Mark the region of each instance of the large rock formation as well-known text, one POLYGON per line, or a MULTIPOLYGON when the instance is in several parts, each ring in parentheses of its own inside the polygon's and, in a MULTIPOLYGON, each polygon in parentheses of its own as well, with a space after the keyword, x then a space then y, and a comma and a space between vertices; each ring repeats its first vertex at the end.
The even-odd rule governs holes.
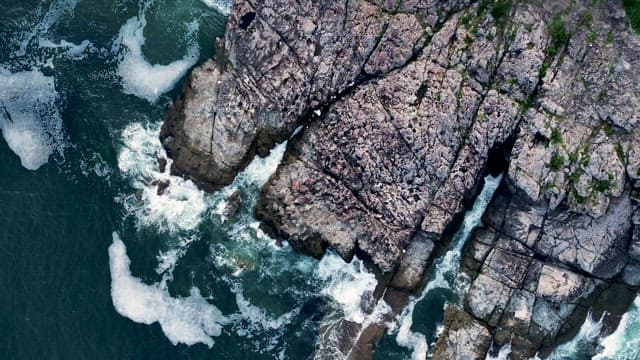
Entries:
POLYGON ((632 291, 611 276, 619 274, 627 260, 626 250, 629 244, 629 221, 625 214, 630 208, 628 199, 614 199, 606 216, 585 222, 584 216, 574 215, 574 219, 564 219, 567 213, 524 202, 522 196, 511 192, 507 180, 498 191, 484 217, 486 228, 476 231, 468 245, 463 265, 464 276, 470 281, 465 300, 465 309, 490 330, 497 345, 511 343, 515 358, 530 358, 536 353, 545 354, 555 345, 570 337, 583 321, 588 310, 592 310, 599 316, 605 309, 610 315, 609 322, 615 322, 616 318, 634 298, 632 291), (548 237, 569 230, 572 236, 559 236, 554 240, 563 251, 551 251, 547 246, 548 237), (615 302, 602 301, 608 297, 616 297, 615 302), (557 222, 558 215, 566 222, 557 222))
POLYGON ((172 171, 189 177, 210 190, 228 184, 255 154, 265 154, 275 143, 290 139, 283 162, 264 188, 256 212, 271 233, 290 242, 298 250, 320 257, 329 246, 348 260, 355 254, 371 260, 382 272, 388 289, 401 292, 415 289, 429 264, 434 250, 476 193, 486 172, 506 170, 507 175, 487 214, 487 229, 477 233, 468 246, 464 269, 470 280, 464 309, 449 310, 445 322, 452 327, 442 335, 436 353, 459 359, 485 354, 491 340, 503 344, 514 334, 514 354, 528 354, 554 345, 562 334, 569 334, 582 321, 589 306, 602 300, 616 284, 640 285, 640 211, 636 194, 640 185, 640 38, 629 28, 621 2, 566 1, 540 2, 509 1, 363 0, 236 0, 224 39, 218 42, 217 56, 197 69, 167 117, 160 137, 174 161, 172 171), (467 352, 454 351, 451 335, 475 345, 467 352))
MULTIPOLYGON (((274 228, 277 235, 288 239, 297 248, 315 255, 321 255, 325 247, 332 247, 348 260, 356 251, 365 254, 384 271, 392 271, 398 264, 412 238, 430 241, 437 240, 455 215, 463 209, 463 200, 473 198, 491 150, 500 147, 513 135, 529 97, 536 88, 538 68, 543 64, 544 25, 539 22, 530 34, 523 26, 512 27, 497 23, 488 10, 482 11, 476 3, 466 10, 452 15, 431 38, 429 44, 406 65, 383 76, 368 79, 326 107, 320 117, 309 124, 303 133, 292 141, 285 162, 264 189, 257 214, 274 228), (515 84, 523 84, 517 95, 503 94, 499 89, 515 84), (465 26, 464 14, 480 12, 479 16, 465 26), (509 35, 512 30, 518 35, 512 39, 509 35)), ((535 23, 527 11, 515 21, 535 23)), ((382 36, 380 46, 384 46, 386 37, 382 36)))

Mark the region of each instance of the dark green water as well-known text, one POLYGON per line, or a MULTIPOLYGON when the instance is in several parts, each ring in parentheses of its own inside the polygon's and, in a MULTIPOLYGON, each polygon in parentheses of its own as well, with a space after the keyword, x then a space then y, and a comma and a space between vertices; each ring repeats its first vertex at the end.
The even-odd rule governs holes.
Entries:
POLYGON ((215 37, 223 34, 226 17, 200 0, 142 2, 128 1, 3 1, 0 5, 0 124, 4 139, 0 141, 0 359, 178 359, 309 358, 317 346, 317 333, 325 315, 348 314, 355 319, 363 316, 359 307, 360 295, 376 283, 358 260, 348 265, 332 254, 320 262, 293 253, 288 247, 281 248, 258 230, 250 212, 257 193, 279 161, 284 145, 279 146, 270 159, 259 159, 227 189, 209 196, 181 180, 159 172, 155 158, 162 150, 156 136, 162 118, 191 66, 211 56, 215 37), (226 220, 219 214, 225 200, 236 189, 245 201, 234 219, 226 220), (167 195, 158 197, 152 182, 157 179, 171 180, 167 195))
MULTIPOLYGON (((261 233, 251 213, 257 192, 278 164, 285 145, 279 145, 268 159, 258 159, 228 187, 215 194, 203 194, 191 184, 159 171, 155 155, 163 153, 157 137, 162 117, 181 86, 190 67, 212 56, 214 38, 223 34, 226 17, 202 0, 167 1, 46 0, 0 1, 0 149, 0 359, 302 359, 311 357, 316 348, 331 346, 331 334, 319 337, 336 317, 362 322, 367 316, 360 307, 362 297, 375 288, 375 280, 357 259, 348 265, 331 253, 319 262, 294 253, 261 233), (226 220, 221 214, 225 203, 232 192, 239 191, 244 203, 235 217, 226 220), (170 180, 166 195, 157 196, 154 180, 170 180)), ((382 341, 376 359, 401 359, 425 356, 426 345, 434 339, 444 304, 456 296, 451 289, 460 247, 440 267, 448 282, 440 283, 435 273, 433 291, 415 297, 411 309, 382 341)), ((476 224, 482 211, 475 211, 476 224)))

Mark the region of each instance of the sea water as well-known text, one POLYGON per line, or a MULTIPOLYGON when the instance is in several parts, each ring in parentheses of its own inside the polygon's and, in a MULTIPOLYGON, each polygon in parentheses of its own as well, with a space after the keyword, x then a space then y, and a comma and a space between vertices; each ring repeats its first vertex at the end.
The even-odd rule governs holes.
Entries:
MULTIPOLYGON (((231 0, 138 1, 120 0, 0 0, 0 233, 0 359, 306 359, 325 341, 319 331, 340 318, 366 323, 387 310, 382 303, 371 315, 363 309, 362 299, 376 287, 376 279, 358 257, 347 263, 331 252, 319 261, 301 255, 263 233, 252 213, 260 190, 281 161, 287 142, 277 145, 266 158, 256 158, 229 186, 209 195, 190 182, 160 169, 156 158, 166 156, 158 138, 162 118, 193 67, 213 55, 214 38, 222 36, 231 0), (234 192, 242 198, 242 205, 235 216, 227 218, 224 210, 234 192), (157 195, 156 182, 169 183, 163 195, 157 195)), ((498 181, 492 179, 447 254, 439 260, 424 291, 415 296, 380 345, 377 358, 425 358, 436 335, 445 302, 455 300, 455 278, 463 244, 478 221, 498 181)), ((635 333, 635 314, 632 310, 614 336, 602 340, 603 359, 629 343, 619 340, 635 333)))

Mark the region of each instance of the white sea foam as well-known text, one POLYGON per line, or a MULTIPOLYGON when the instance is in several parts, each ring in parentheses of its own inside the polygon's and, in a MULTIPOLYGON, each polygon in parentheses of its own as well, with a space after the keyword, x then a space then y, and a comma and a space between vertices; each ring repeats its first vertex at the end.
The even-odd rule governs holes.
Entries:
POLYGON ((494 356, 487 354, 486 359, 487 360, 509 360, 512 350, 512 346, 510 342, 505 344, 500 348, 500 349, 498 353, 494 356))
POLYGON ((254 326, 249 329, 243 328, 238 328, 237 331, 239 335, 247 335, 248 330, 258 331, 265 330, 273 330, 282 328, 285 325, 290 323, 294 316, 298 313, 299 309, 295 309, 280 316, 275 318, 270 315, 263 309, 250 303, 250 300, 244 297, 242 286, 236 283, 231 289, 235 296, 239 312, 230 316, 233 320, 247 322, 254 326))
POLYGON ((352 322, 359 324, 359 331, 348 335, 351 340, 357 341, 365 329, 373 324, 384 324, 385 316, 391 313, 391 307, 383 300, 376 301, 373 295, 377 282, 374 274, 369 272, 362 261, 355 257, 350 263, 346 263, 341 257, 334 253, 329 252, 324 255, 315 272, 316 277, 320 282, 320 293, 331 300, 332 310, 326 313, 320 326, 320 331, 316 344, 314 359, 335 358, 349 359, 354 347, 350 347, 346 353, 343 352, 344 338, 344 321, 352 322), (375 307, 371 307, 375 301, 375 307))
POLYGON ((613 333, 600 341, 600 344, 603 348, 602 352, 592 358, 595 360, 637 360, 640 356, 640 337, 637 335, 640 334, 640 295, 635 300, 628 312, 624 314, 618 327, 613 333))
POLYGON ((187 251, 191 243, 197 240, 197 236, 191 235, 187 237, 181 236, 176 244, 172 244, 172 246, 169 250, 159 253, 157 257, 158 264, 155 271, 159 274, 163 274, 163 281, 167 281, 171 279, 173 275, 173 271, 178 261, 187 251))
POLYGON ((215 9, 224 15, 229 15, 230 13, 231 7, 233 4, 233 0, 203 0, 201 1, 211 8, 215 9))
POLYGON ((0 127, 4 138, 13 152, 20 157, 22 166, 30 170, 36 170, 47 162, 49 158, 54 152, 63 155, 65 144, 65 137, 61 115, 56 108, 58 95, 56 91, 53 77, 46 76, 37 70, 12 73, 0 67, 0 127))
MULTIPOLYGON (((167 65, 151 64, 146 60, 142 51, 142 47, 145 43, 144 30, 147 24, 143 9, 141 15, 130 19, 121 27, 115 48, 124 47, 118 67, 118 73, 122 80, 123 90, 126 94, 131 94, 147 100, 152 103, 156 102, 159 96, 172 89, 175 85, 197 61, 199 56, 199 47, 195 41, 191 40, 187 53, 181 60, 177 60, 167 65)), ((195 21, 190 27, 188 37, 194 38, 198 25, 195 21)))
POLYGON ((244 170, 239 174, 234 182, 236 184, 239 182, 245 185, 254 185, 261 188, 275 172, 282 160, 287 144, 286 140, 272 148, 268 156, 263 158, 256 156, 244 170))
POLYGON ((126 252, 126 246, 114 231, 112 244, 109 248, 110 270, 112 279, 111 290, 112 301, 117 312, 137 323, 150 324, 158 322, 166 336, 174 345, 180 343, 191 345, 198 343, 202 343, 211 347, 214 343, 213 337, 219 336, 224 325, 229 323, 229 319, 222 314, 214 305, 208 303, 199 293, 197 289, 193 288, 190 296, 185 298, 174 298, 170 296, 166 288, 160 284, 154 284, 148 285, 132 275, 129 269, 130 260, 126 252))
MULTIPOLYGON (((352 338, 357 341, 368 327, 375 324, 385 324, 387 327, 389 324, 385 322, 385 317, 393 312, 391 306, 383 299, 379 299, 376 304, 373 310, 370 314, 366 315, 360 330, 357 335, 352 338)), ((357 346, 352 346, 347 353, 345 357, 347 359, 351 358, 352 351, 357 349, 357 346)))
POLYGON ((412 360, 421 360, 426 359, 428 348, 428 343, 425 335, 411 330, 415 306, 420 302, 434 289, 451 289, 455 281, 459 268, 462 248, 471 235, 473 230, 481 224, 481 219, 501 180, 501 176, 495 178, 488 175, 485 179, 485 185, 475 202, 471 210, 467 211, 460 228, 454 235, 451 247, 444 256, 436 260, 434 272, 430 275, 430 280, 418 297, 411 299, 398 318, 398 326, 391 331, 397 331, 396 338, 397 345, 412 349, 412 360))
POLYGON ((171 160, 167 157, 159 139, 159 125, 152 125, 146 128, 139 123, 133 123, 125 128, 121 135, 124 145, 118 156, 118 164, 121 171, 130 178, 134 187, 139 190, 138 196, 130 195, 125 198, 124 205, 129 212, 135 215, 139 225, 165 228, 173 232, 180 230, 192 230, 199 226, 209 205, 207 195, 192 182, 179 177, 170 175, 171 160), (162 195, 158 195, 157 188, 153 183, 157 181, 168 182, 168 186, 162 195), (168 163, 164 172, 160 172, 156 157, 161 157, 167 159, 168 163))
MULTIPOLYGON (((173 269, 187 250, 193 238, 198 236, 197 232, 189 231, 185 237, 184 230, 194 230, 201 222, 208 211, 222 214, 225 204, 232 193, 240 188, 250 196, 241 206, 250 208, 254 206, 256 194, 276 169, 282 158, 287 143, 277 145, 266 158, 257 157, 239 174, 231 185, 211 195, 196 189, 191 182, 170 175, 169 170, 171 163, 169 158, 165 172, 159 172, 157 157, 167 157, 159 140, 159 126, 153 125, 146 127, 138 122, 126 127, 122 133, 123 146, 119 153, 118 164, 121 171, 138 191, 137 196, 131 195, 125 198, 125 206, 136 218, 140 225, 154 225, 178 232, 181 240, 157 256, 156 272, 162 275, 162 280, 152 286, 164 291, 172 278, 173 269), (157 196, 157 188, 153 185, 154 181, 170 181, 169 186, 163 195, 157 196), (187 193, 183 198, 175 194, 187 193)), ((243 270, 249 267, 251 272, 256 269, 251 262, 260 254, 263 259, 257 271, 268 271, 270 277, 282 270, 298 269, 309 260, 305 258, 297 262, 291 262, 281 253, 291 249, 275 246, 275 241, 262 232, 252 214, 242 211, 227 230, 233 242, 212 244, 210 257, 218 269, 224 269, 233 273, 233 277, 225 278, 235 295, 238 311, 225 317, 225 324, 229 323, 237 335, 250 338, 261 332, 274 331, 279 334, 266 345, 262 341, 260 346, 269 348, 277 345, 276 338, 298 313, 299 307, 279 316, 271 315, 269 311, 254 304, 244 296, 241 277, 243 270), (265 247, 274 249, 264 253, 265 247)), ((166 305, 152 304, 148 307, 162 307, 166 305)), ((167 334, 173 343, 177 341, 167 334)), ((161 298, 168 302, 174 300, 161 298)))
MULTIPOLYGON (((287 145, 287 140, 271 148, 269 155, 263 158, 256 155, 246 168, 237 175, 233 182, 213 195, 215 204, 212 208, 212 214, 218 216, 222 222, 229 220, 223 215, 228 204, 228 198, 241 187, 249 190, 250 196, 245 206, 250 208, 254 208, 259 191, 274 173, 281 162, 287 145)), ((247 237, 241 234, 247 234, 246 225, 251 225, 257 236, 262 237, 267 237, 258 227, 259 223, 252 219, 244 219, 235 223, 232 230, 235 235, 239 235, 243 238, 247 237)))
POLYGON ((413 324, 413 314, 415 306, 418 301, 412 300, 405 308, 399 318, 399 323, 400 325, 397 330, 396 339, 397 344, 412 350, 412 360, 425 360, 429 348, 427 339, 425 335, 421 333, 412 331, 411 328, 413 324))
POLYGON ((40 38, 39 41, 39 45, 41 48, 52 49, 58 49, 63 50, 66 56, 71 59, 81 59, 85 57, 88 51, 97 51, 97 50, 90 41, 86 40, 82 41, 79 45, 62 39, 59 43, 55 43, 50 40, 40 38))
POLYGON ((362 306, 364 298, 372 295, 377 283, 374 275, 367 270, 363 262, 356 257, 349 263, 346 263, 340 256, 330 252, 323 257, 318 266, 316 273, 317 277, 324 283, 321 293, 331 299, 339 308, 343 313, 345 319, 351 321, 362 324, 368 315, 362 306))
POLYGON ((579 331, 572 340, 555 348, 554 350, 547 359, 552 360, 559 360, 580 357, 580 351, 587 346, 597 343, 601 334, 604 323, 605 312, 599 319, 593 317, 592 313, 589 312, 579 331))
POLYGON ((61 19, 64 15, 72 15, 75 8, 79 0, 54 0, 49 9, 41 21, 32 28, 21 42, 20 47, 16 54, 18 56, 22 56, 26 54, 27 47, 36 36, 47 33, 51 27, 61 19))
POLYGON ((92 174, 104 178, 108 182, 110 181, 114 171, 110 164, 105 161, 100 154, 95 152, 88 155, 83 156, 80 160, 79 165, 81 173, 86 177, 90 176, 92 174))

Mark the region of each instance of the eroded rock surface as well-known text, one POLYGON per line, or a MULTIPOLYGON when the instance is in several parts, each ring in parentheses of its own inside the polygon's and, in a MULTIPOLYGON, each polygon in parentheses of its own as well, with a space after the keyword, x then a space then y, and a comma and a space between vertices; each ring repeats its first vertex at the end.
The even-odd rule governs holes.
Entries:
POLYGON ((443 322, 445 331, 438 341, 433 356, 434 359, 458 359, 481 360, 485 359, 491 340, 491 335, 486 327, 462 310, 453 306, 449 306, 446 310, 443 322))
MULTIPOLYGON (((516 358, 532 357, 535 353, 545 354, 555 345, 570 335, 583 322, 587 311, 591 309, 596 311, 609 310, 613 315, 625 310, 598 305, 599 298, 610 296, 613 290, 621 304, 633 300, 632 290, 623 286, 611 287, 619 281, 597 277, 583 269, 576 263, 558 254, 548 255, 536 245, 543 241, 544 234, 558 232, 558 224, 547 220, 551 213, 556 213, 541 206, 536 207, 522 201, 522 196, 511 193, 505 181, 492 201, 484 218, 485 228, 476 231, 468 245, 463 267, 464 275, 472 280, 465 297, 465 309, 478 320, 490 327, 494 342, 500 346, 510 341, 516 358)), ((611 241, 626 249, 621 253, 613 254, 611 259, 602 257, 604 263, 625 263, 628 237, 621 236, 611 241)), ((567 249, 586 251, 580 244, 593 238, 589 235, 579 236, 564 241, 567 249)), ((619 272, 623 266, 612 266, 619 272)), ((618 220, 609 218, 613 224, 618 220)), ((617 214, 613 209, 611 216, 617 214)))
POLYGON ((487 228, 477 232, 467 246, 464 270, 469 282, 464 309, 449 308, 444 321, 450 328, 441 335, 435 353, 453 359, 482 358, 492 341, 501 345, 513 339, 514 355, 526 356, 551 347, 575 330, 593 304, 604 304, 614 287, 620 294, 640 284, 640 125, 640 40, 627 23, 621 2, 566 1, 538 2, 511 1, 359 0, 340 1, 318 0, 237 0, 215 58, 196 69, 166 120, 160 137, 173 161, 173 172, 188 176, 210 190, 228 184, 255 154, 265 154, 274 144, 291 138, 283 162, 264 188, 255 212, 273 235, 288 240, 297 250, 320 257, 329 246, 347 260, 357 254, 372 261, 382 272, 392 290, 406 293, 417 286, 442 239, 466 205, 474 198, 486 172, 506 170, 505 179, 485 217, 487 228), (454 349, 464 343, 472 348, 461 352, 454 349))
MULTIPOLYGON (((478 27, 486 30, 473 32, 461 24, 464 13, 458 13, 446 22, 417 57, 407 65, 388 74, 365 82, 327 107, 320 117, 307 126, 303 134, 292 141, 285 162, 265 187, 257 214, 274 228, 277 235, 288 239, 297 249, 319 256, 328 245, 348 260, 356 252, 362 252, 384 271, 393 271, 417 230, 437 241, 455 214, 463 210, 462 201, 473 197, 486 165, 490 150, 506 142, 514 133, 521 116, 520 99, 499 92, 500 86, 523 82, 542 64, 543 25, 540 21, 531 33, 501 42, 486 39, 507 36, 486 10, 476 21, 478 27), (516 65, 528 61, 539 62, 527 71, 516 65), (537 50, 520 51, 531 41, 538 42, 537 50)), ((535 86, 525 88, 519 96, 526 100, 534 90, 535 86)), ((533 15, 525 10, 517 20, 530 22, 533 15)), ((469 13, 478 12, 478 5, 470 5, 469 13)))
POLYGON ((638 96, 640 89, 636 81, 640 67, 640 44, 623 19, 625 13, 619 3, 611 2, 594 8, 585 3, 570 7, 563 19, 568 42, 545 62, 548 66, 531 107, 524 115, 505 180, 485 215, 486 228, 476 233, 467 248, 466 270, 472 279, 465 302, 467 312, 490 326, 494 341, 499 345, 511 341, 516 358, 548 353, 549 349, 573 333, 583 321, 587 310, 607 310, 614 315, 625 309, 617 304, 628 304, 635 290, 622 284, 639 285, 636 248, 638 203, 635 195, 638 185, 636 168, 638 160, 636 150, 640 134, 638 126, 638 96), (602 299, 612 297, 619 299, 603 306, 602 299))

